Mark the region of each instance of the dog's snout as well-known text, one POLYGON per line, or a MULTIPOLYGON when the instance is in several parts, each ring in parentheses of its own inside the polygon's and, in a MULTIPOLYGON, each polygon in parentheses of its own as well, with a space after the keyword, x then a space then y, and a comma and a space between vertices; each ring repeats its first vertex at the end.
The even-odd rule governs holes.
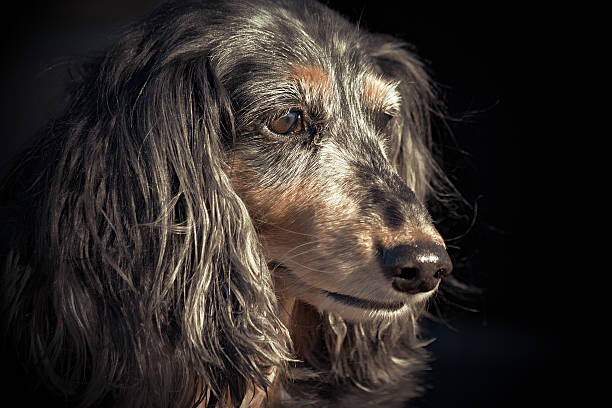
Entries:
POLYGON ((452 272, 452 262, 447 252, 443 246, 436 244, 403 244, 388 249, 384 249, 380 252, 382 265, 385 274, 391 279, 394 289, 405 293, 414 294, 431 291, 436 288, 441 278, 446 276, 452 272))

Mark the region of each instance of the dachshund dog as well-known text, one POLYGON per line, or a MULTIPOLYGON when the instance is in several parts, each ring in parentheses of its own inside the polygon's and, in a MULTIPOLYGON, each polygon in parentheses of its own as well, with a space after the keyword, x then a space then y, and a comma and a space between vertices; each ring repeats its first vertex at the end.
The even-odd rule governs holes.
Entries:
POLYGON ((167 3, 127 31, 114 46, 81 67, 65 113, 49 125, 17 161, 2 183, 3 231, 2 315, 5 333, 45 383, 77 406, 174 407, 339 407, 370 406, 399 407, 423 390, 417 373, 426 367, 427 356, 416 326, 429 298, 453 268, 444 243, 424 205, 440 198, 445 179, 431 152, 431 121, 438 105, 424 66, 402 42, 358 28, 324 5, 306 0, 188 1, 167 3))

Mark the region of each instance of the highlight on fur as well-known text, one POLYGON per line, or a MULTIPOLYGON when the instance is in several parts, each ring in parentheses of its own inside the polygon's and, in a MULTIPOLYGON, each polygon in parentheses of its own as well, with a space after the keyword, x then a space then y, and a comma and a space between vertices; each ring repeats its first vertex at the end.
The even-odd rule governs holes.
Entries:
POLYGON ((403 42, 359 29, 322 4, 302 0, 256 1, 187 1, 167 3, 127 31, 113 47, 83 66, 66 112, 47 127, 6 176, 2 184, 6 242, 3 248, 2 311, 4 333, 45 383, 83 407, 99 404, 135 407, 248 406, 318 407, 397 406, 423 392, 417 373, 425 368, 427 359, 417 322, 441 277, 451 271, 444 243, 422 203, 443 200, 449 185, 432 156, 431 119, 437 104, 424 66, 403 42), (417 261, 437 269, 420 282, 419 267, 403 265, 416 248, 424 248, 417 261))

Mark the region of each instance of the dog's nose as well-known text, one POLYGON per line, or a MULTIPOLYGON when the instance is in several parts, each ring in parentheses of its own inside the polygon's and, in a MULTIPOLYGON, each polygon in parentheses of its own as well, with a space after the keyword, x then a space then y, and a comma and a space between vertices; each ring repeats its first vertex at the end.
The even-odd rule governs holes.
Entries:
POLYGON ((448 254, 443 246, 435 244, 417 244, 411 245, 403 244, 397 246, 382 250, 381 254, 382 258, 382 266, 385 274, 391 278, 394 289, 405 293, 414 294, 431 291, 436 288, 441 278, 451 273, 452 269, 452 263, 448 254))

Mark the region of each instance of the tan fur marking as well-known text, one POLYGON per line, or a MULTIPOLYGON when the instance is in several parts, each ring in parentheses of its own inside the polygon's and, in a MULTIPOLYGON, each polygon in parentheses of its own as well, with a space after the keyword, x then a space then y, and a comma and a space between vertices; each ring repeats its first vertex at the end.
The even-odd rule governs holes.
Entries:
POLYGON ((375 75, 368 75, 364 77, 363 90, 363 96, 366 103, 373 108, 385 108, 396 103, 397 95, 394 85, 375 75))
POLYGON ((292 67, 291 73, 292 77, 296 80, 307 97, 318 97, 329 98, 331 91, 331 81, 329 73, 319 67, 310 65, 296 65, 292 67))

